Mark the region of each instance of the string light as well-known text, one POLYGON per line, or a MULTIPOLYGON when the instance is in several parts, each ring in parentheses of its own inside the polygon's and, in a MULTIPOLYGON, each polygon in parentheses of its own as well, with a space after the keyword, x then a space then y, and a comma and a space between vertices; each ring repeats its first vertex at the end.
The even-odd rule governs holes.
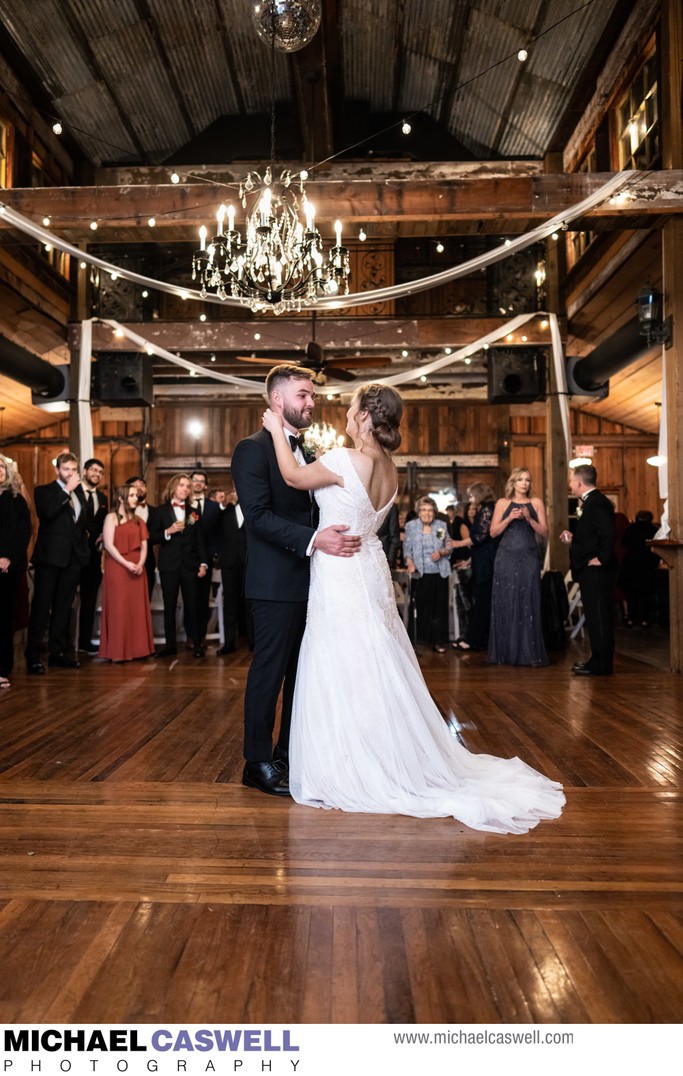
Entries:
POLYGON ((171 173, 170 178, 171 183, 176 184, 180 183, 180 178, 179 174, 175 171, 171 173))
POLYGON ((49 216, 45 216, 42 221, 43 226, 48 228, 50 224, 50 220, 49 216))
POLYGON ((360 242, 365 242, 367 238, 367 235, 362 225, 361 224, 358 234, 358 238, 360 242))
POLYGON ((98 227, 98 225, 97 221, 93 220, 90 224, 90 228, 92 231, 96 231, 98 227))
POLYGON ((520 62, 525 62, 528 57, 528 53, 526 49, 523 48, 518 51, 517 57, 520 62))
POLYGON ((52 125, 52 129, 55 135, 61 135, 63 131, 62 125, 58 120, 52 125))
POLYGON ((406 135, 410 134, 412 129, 411 124, 407 120, 403 120, 402 127, 401 129, 403 134, 406 135))
POLYGON ((437 253, 443 253, 445 248, 443 244, 440 240, 436 245, 436 249, 437 253))
POLYGON ((154 216, 151 216, 148 220, 148 225, 151 229, 152 228, 156 226, 156 220, 154 216))

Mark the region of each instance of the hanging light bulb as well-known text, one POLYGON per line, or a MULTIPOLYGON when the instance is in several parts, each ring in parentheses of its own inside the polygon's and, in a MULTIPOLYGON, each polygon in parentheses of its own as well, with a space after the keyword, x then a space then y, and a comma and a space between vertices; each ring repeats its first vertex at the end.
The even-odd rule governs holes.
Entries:
POLYGON ((407 120, 403 120, 402 127, 401 129, 403 134, 406 135, 410 134, 412 129, 411 124, 407 120))
POLYGON ((61 135, 63 131, 62 125, 58 120, 52 125, 52 129, 55 135, 61 135))

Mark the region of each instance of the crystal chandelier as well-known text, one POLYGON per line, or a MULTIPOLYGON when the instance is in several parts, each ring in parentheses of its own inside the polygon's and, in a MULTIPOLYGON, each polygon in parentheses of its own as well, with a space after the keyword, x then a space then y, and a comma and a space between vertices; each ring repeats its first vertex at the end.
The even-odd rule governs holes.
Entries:
POLYGON ((342 447, 344 442, 344 435, 337 435, 335 428, 324 422, 321 424, 313 424, 304 431, 304 441, 306 448, 318 454, 328 451, 336 446, 342 447))
POLYGON ((322 238, 315 224, 315 208, 306 198, 305 182, 309 175, 304 171, 293 177, 289 170, 283 171, 278 182, 274 181, 272 166, 268 166, 263 175, 253 170, 240 185, 239 196, 242 206, 247 211, 244 235, 235 226, 235 211, 232 205, 218 207, 216 234, 209 240, 206 226, 199 228, 200 247, 193 256, 192 279, 199 281, 201 296, 214 292, 221 299, 231 297, 239 300, 256 312, 269 309, 276 313, 300 309, 322 297, 349 293, 349 251, 341 244, 342 224, 338 219, 334 225, 336 240, 325 263, 322 238))
POLYGON ((193 256, 192 279, 199 281, 201 296, 214 292, 220 299, 235 298, 255 311, 272 310, 275 314, 290 310, 298 310, 322 297, 349 293, 349 252, 341 243, 342 225, 338 219, 334 225, 336 240, 325 263, 322 238, 315 225, 315 209, 306 196, 305 183, 309 176, 305 170, 294 176, 286 169, 275 182, 275 57, 277 51, 295 51, 307 44, 318 30, 321 18, 320 0, 258 0, 252 11, 258 35, 271 43, 271 88, 270 163, 263 174, 252 170, 240 185, 239 198, 246 215, 244 234, 236 228, 234 207, 221 205, 216 216, 216 233, 210 240, 205 226, 200 227, 200 247, 193 256), (224 227, 227 215, 227 233, 224 227))

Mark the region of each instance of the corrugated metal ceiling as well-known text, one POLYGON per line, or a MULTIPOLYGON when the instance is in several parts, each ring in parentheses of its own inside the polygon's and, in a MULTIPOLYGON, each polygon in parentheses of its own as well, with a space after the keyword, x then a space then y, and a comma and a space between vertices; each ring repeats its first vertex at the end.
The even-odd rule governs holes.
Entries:
MULTIPOLYGON (((249 0, 35 0, 0 0, 0 16, 8 35, 87 159, 96 162, 158 163, 174 155, 221 116, 267 113, 273 85, 277 100, 294 102, 292 71, 297 60, 280 53, 274 58, 252 28, 249 0)), ((325 6, 324 41, 335 41, 339 60, 330 89, 334 110, 344 101, 367 101, 371 113, 408 113, 425 109, 478 158, 543 156, 610 20, 623 20, 631 6, 623 0, 596 0, 587 6, 568 0, 337 0, 325 6), (545 34, 530 49, 526 65, 515 60, 517 50, 539 34, 545 34)))

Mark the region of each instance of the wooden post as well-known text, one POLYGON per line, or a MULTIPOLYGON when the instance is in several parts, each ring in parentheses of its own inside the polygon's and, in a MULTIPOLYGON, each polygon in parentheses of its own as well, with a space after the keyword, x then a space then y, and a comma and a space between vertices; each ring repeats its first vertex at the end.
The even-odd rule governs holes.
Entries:
MULTIPOLYGON (((549 533, 548 538, 548 567, 566 573, 569 565, 567 548, 559 539, 559 535, 568 526, 568 461, 560 408, 559 388, 553 362, 550 358, 548 383, 549 391, 546 402, 546 433, 545 476, 549 533)), ((559 283, 564 273, 564 256, 563 235, 559 241, 546 240, 546 281, 547 309, 559 316, 564 315, 564 305, 559 283)), ((548 155, 545 162, 546 172, 562 171, 561 155, 548 155)))
MULTIPOLYGON (((683 450, 683 288, 683 223, 673 216, 664 226, 662 248, 663 287, 665 298, 665 314, 673 318, 673 343, 665 352, 668 491, 668 509, 671 539, 683 541, 683 464, 681 457, 683 450)), ((683 0, 663 0, 658 42, 661 53, 662 83, 662 134, 663 166, 668 169, 680 168, 683 161, 683 123, 681 117, 681 87, 683 83, 683 0)), ((670 663, 673 671, 683 672, 683 549, 679 548, 669 560, 670 566, 670 663)))

